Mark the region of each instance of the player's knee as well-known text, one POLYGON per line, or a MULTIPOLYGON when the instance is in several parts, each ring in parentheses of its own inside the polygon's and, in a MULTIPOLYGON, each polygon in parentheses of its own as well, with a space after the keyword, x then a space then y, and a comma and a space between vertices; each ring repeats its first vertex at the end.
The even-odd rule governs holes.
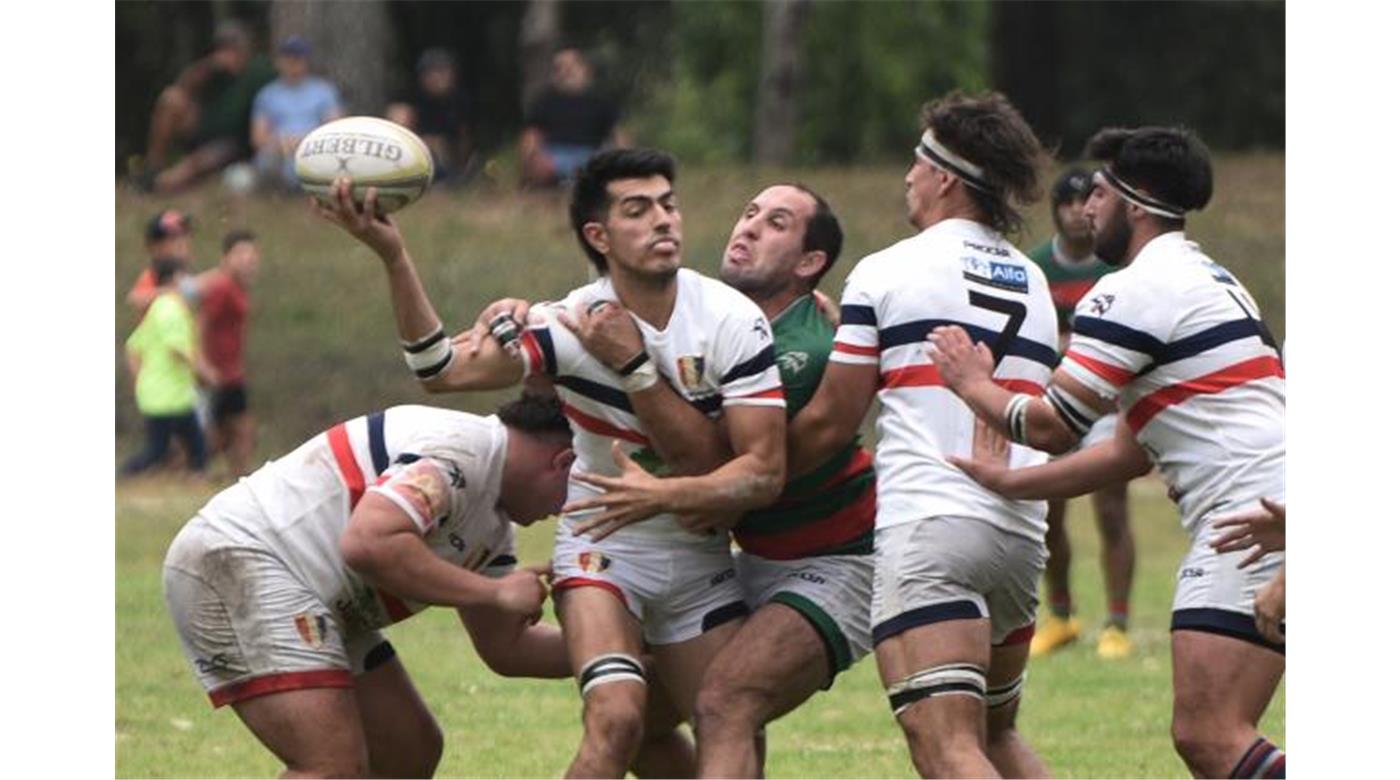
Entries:
POLYGON ((757 691, 722 678, 717 678, 712 682, 709 678, 697 696, 694 712, 697 733, 713 733, 717 731, 737 730, 747 732, 755 731, 761 724, 761 711, 764 703, 761 694, 757 691))
POLYGON ((630 759, 640 747, 644 731, 644 716, 642 707, 628 697, 610 696, 600 690, 590 697, 585 706, 584 715, 584 736, 598 748, 616 757, 630 759))
POLYGON ((312 757, 303 762, 292 762, 288 764, 286 776, 309 778, 366 778, 372 776, 368 755, 362 753, 358 755, 331 755, 312 757))
POLYGON ((1221 776, 1229 769, 1229 761, 1234 751, 1234 745, 1238 740, 1232 730, 1220 727, 1219 723, 1211 723, 1198 719, 1174 718, 1172 725, 1172 738, 1177 753, 1196 775, 1221 776))

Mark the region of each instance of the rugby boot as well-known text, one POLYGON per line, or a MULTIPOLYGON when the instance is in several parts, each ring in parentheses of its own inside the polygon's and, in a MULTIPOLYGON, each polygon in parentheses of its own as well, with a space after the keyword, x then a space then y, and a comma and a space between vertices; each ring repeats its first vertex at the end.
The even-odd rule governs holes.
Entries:
POLYGON ((1107 660, 1118 660, 1128 657, 1132 652, 1134 647, 1133 643, 1123 628, 1110 624, 1103 629, 1098 638, 1097 653, 1100 658, 1107 660))
POLYGON ((1081 629, 1079 620, 1072 616, 1064 618, 1051 615, 1037 626, 1035 634, 1030 644, 1029 653, 1031 657, 1043 656, 1068 644, 1078 639, 1081 629))

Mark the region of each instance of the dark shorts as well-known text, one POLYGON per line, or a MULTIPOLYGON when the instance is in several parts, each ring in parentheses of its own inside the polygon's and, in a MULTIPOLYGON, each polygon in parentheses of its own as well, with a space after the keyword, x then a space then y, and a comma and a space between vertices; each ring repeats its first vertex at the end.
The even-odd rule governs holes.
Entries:
POLYGON ((211 411, 213 419, 216 423, 221 423, 235 415, 244 413, 248 410, 247 392, 245 384, 241 383, 217 387, 213 394, 211 405, 211 411))

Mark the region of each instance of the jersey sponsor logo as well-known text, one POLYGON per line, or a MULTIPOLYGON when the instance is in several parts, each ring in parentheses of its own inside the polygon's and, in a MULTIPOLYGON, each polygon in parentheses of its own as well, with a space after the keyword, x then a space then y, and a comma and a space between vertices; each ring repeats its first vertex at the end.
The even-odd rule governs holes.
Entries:
POLYGON ((223 653, 217 653, 206 659, 204 658, 195 658, 195 664, 199 673, 204 674, 209 674, 233 671, 233 659, 223 653))
POLYGON ((990 254, 999 257, 1009 257, 1010 253, 1006 248, 977 243, 972 241, 963 240, 963 246, 974 251, 990 254))
POLYGON ((704 355, 690 355, 677 358, 677 375, 684 389, 690 392, 697 392, 703 385, 704 355))
POLYGON ((1090 304, 1091 310, 1097 315, 1101 316, 1107 313, 1115 301, 1115 295, 1105 293, 1097 295, 1091 299, 1090 304))
POLYGON ((1207 574, 1204 569, 1199 567, 1188 567, 1182 569, 1180 573, 1180 579, 1199 578, 1203 577, 1207 574))
POLYGON ((328 624, 326 616, 322 614, 302 613, 295 616, 294 623, 299 635, 305 644, 313 649, 318 649, 324 645, 328 624))
POLYGON ((799 579, 811 583, 821 585, 825 585, 827 581, 826 578, 812 572, 803 570, 790 571, 786 576, 789 578, 799 579))
POLYGON ((807 365, 810 359, 810 355, 805 352, 792 351, 783 353, 777 357, 777 362, 781 370, 794 374, 800 373, 807 365))
POLYGON ((987 285, 1010 291, 1027 293, 1029 286, 1029 275, 1026 269, 1018 265, 985 260, 975 256, 963 256, 964 271, 963 276, 969 281, 987 285))
POLYGON ((612 562, 610 558, 603 554, 595 551, 586 551, 580 553, 577 557, 579 568, 586 573, 598 573, 603 571, 610 567, 612 562))

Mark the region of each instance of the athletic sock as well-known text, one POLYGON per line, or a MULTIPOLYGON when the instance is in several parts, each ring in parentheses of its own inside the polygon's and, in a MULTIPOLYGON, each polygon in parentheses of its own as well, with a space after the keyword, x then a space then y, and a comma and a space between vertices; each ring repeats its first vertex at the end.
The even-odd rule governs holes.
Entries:
POLYGON ((1261 735, 1248 749, 1229 775, 1230 778, 1285 778, 1285 753, 1261 735))
POLYGON ((1129 609, 1127 600, 1111 600, 1109 606, 1109 611, 1108 624, 1125 631, 1127 630, 1128 616, 1129 609))
POLYGON ((1057 592, 1050 595, 1050 608, 1053 615, 1061 619, 1067 619, 1071 616, 1072 610, 1072 603, 1070 594, 1067 592, 1057 592))

